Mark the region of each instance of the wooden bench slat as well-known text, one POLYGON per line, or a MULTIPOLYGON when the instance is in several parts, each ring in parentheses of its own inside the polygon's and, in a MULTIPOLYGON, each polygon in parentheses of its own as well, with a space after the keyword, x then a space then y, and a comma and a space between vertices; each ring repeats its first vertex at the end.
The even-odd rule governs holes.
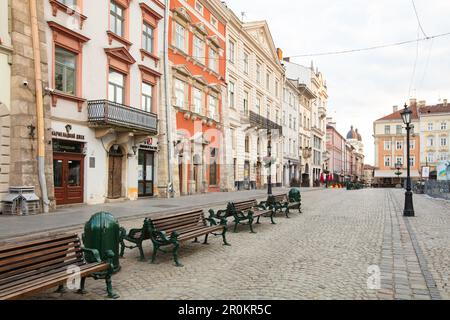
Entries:
POLYGON ((18 250, 22 248, 25 249, 34 246, 53 242, 65 239, 76 239, 79 237, 75 234, 62 234, 58 235, 55 235, 47 237, 42 237, 35 239, 23 242, 17 243, 12 243, 8 242, 0 243, 0 253, 6 252, 10 250, 18 250))
POLYGON ((23 248, 15 250, 9 250, 2 253, 0 253, 0 260, 6 258, 14 256, 20 254, 24 254, 29 252, 33 252, 46 249, 46 248, 50 248, 60 246, 65 244, 77 242, 76 241, 75 239, 68 239, 70 240, 65 239, 65 240, 58 241, 30 247, 26 248, 23 248))

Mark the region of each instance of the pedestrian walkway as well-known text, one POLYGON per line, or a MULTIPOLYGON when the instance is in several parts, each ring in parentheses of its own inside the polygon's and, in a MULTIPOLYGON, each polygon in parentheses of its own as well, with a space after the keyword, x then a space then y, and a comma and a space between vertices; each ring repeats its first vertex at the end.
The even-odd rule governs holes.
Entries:
MULTIPOLYGON (((372 189, 349 191, 340 189, 315 192, 305 192, 302 198, 304 214, 292 213, 290 220, 278 215, 275 226, 265 217, 255 228, 256 234, 250 234, 247 226, 239 226, 239 233, 228 232, 227 238, 232 247, 223 246, 220 238, 211 237, 209 246, 198 243, 185 243, 178 254, 185 268, 174 268, 171 254, 158 254, 157 265, 138 261, 139 254, 137 250, 127 250, 124 259, 119 260, 123 269, 113 277, 114 287, 124 300, 193 299, 296 299, 449 299, 450 285, 448 276, 450 259, 450 204, 420 195, 414 195, 416 218, 405 218, 402 214, 404 190, 372 189), (378 268, 380 272, 372 272, 378 268)), ((69 292, 63 295, 51 292, 37 294, 31 299, 105 299, 104 282, 89 279, 87 283, 88 295, 82 296, 69 292)), ((134 219, 123 224, 127 229, 142 226, 142 219, 134 219)), ((152 255, 151 243, 147 241, 143 245, 147 259, 152 255)))
MULTIPOLYGON (((61 208, 54 212, 47 214, 28 216, 0 216, 0 240, 6 240, 16 236, 27 235, 44 232, 76 227, 84 224, 94 213, 103 211, 109 212, 121 221, 146 215, 167 212, 187 208, 196 208, 200 207, 209 209, 215 206, 223 205, 232 200, 245 200, 253 198, 262 199, 267 196, 267 190, 253 190, 249 191, 245 191, 222 193, 212 193, 174 198, 170 199, 164 198, 143 199, 136 201, 128 201, 117 203, 108 203, 97 205, 83 205, 61 208)), ((272 193, 277 193, 288 192, 289 189, 281 188, 274 188, 272 193)), ((309 192, 317 189, 302 188, 300 192, 309 192)))

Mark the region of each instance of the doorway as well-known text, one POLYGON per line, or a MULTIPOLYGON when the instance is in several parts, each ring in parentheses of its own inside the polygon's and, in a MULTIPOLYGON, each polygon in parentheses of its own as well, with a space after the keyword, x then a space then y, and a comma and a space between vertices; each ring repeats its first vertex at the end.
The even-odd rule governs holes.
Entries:
POLYGON ((82 203, 84 202, 84 155, 54 153, 53 170, 54 168, 54 180, 56 204, 60 205, 82 203))
POLYGON ((120 148, 114 146, 110 148, 109 156, 108 179, 108 199, 119 199, 122 195, 122 172, 123 154, 120 148))
POLYGON ((154 152, 149 151, 145 150, 140 150, 138 158, 138 197, 150 197, 154 195, 154 152))

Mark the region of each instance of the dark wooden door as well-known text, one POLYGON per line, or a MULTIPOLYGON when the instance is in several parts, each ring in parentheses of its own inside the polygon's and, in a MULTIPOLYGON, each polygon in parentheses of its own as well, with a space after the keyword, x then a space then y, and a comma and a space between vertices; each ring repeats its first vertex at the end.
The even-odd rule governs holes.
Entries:
POLYGON ((111 155, 111 153, 109 157, 108 188, 108 198, 113 199, 119 199, 122 195, 122 163, 123 155, 111 155))
POLYGON ((138 158, 139 174, 138 183, 139 197, 144 197, 153 196, 154 194, 153 190, 154 186, 154 152, 146 151, 140 149, 138 158))
POLYGON ((57 205, 84 203, 84 155, 74 154, 64 154, 54 153, 54 163, 53 167, 54 171, 54 178, 55 196, 57 205))

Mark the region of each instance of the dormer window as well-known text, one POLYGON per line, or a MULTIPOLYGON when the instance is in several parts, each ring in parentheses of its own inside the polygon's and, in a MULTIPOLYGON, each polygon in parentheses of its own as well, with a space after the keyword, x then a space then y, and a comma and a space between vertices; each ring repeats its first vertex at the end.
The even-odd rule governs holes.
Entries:
POLYGON ((202 4, 197 0, 195 2, 195 7, 196 11, 203 15, 204 11, 204 8, 202 4))

